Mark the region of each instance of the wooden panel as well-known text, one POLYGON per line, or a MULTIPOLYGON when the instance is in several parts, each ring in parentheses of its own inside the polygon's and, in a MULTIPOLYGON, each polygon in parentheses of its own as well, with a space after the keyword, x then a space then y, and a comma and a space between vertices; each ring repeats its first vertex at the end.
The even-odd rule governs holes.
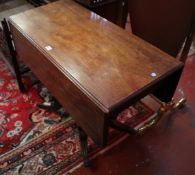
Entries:
POLYGON ((29 42, 24 37, 13 25, 10 25, 11 31, 12 32, 15 45, 18 55, 31 69, 35 74, 46 86, 59 101, 64 107, 64 108, 70 112, 72 116, 76 121, 88 134, 94 140, 96 144, 100 146, 104 146, 106 142, 107 138, 107 118, 105 118, 104 113, 95 106, 84 93, 81 92, 68 77, 64 75, 63 71, 54 66, 52 62, 50 62, 48 58, 46 53, 43 53, 34 46, 29 42))

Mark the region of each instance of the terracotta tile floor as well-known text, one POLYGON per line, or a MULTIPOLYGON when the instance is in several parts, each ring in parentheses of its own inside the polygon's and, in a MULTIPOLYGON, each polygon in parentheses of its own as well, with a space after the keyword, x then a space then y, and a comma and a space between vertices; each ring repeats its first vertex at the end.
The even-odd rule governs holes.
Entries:
POLYGON ((136 137, 129 136, 126 140, 102 155, 96 158, 92 162, 94 167, 90 168, 81 167, 71 174, 74 175, 142 175, 195 175, 195 52, 193 47, 188 59, 175 96, 180 97, 185 96, 187 99, 187 103, 185 107, 171 114, 164 116, 159 125, 149 131, 141 137, 136 137))

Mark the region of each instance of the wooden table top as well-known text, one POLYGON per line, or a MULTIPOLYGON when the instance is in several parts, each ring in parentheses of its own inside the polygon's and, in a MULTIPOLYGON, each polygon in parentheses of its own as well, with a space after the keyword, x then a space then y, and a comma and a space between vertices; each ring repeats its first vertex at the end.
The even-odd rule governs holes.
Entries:
POLYGON ((57 67, 84 93, 103 111, 107 113, 118 104, 134 96, 138 93, 178 68, 183 64, 142 40, 94 13, 82 7, 72 0, 62 0, 9 17, 10 22, 35 46, 57 67), (156 76, 151 76, 152 73, 156 76))

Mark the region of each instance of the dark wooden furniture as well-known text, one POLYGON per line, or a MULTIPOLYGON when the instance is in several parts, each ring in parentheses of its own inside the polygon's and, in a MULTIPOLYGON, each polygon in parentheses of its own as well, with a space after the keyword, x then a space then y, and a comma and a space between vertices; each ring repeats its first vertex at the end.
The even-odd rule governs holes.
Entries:
MULTIPOLYGON (((193 14, 195 11, 195 0, 173 0, 171 1, 167 0, 161 1, 163 0, 140 0, 142 1, 134 0, 130 0, 129 3, 129 11, 131 19, 130 19, 132 27, 132 32, 136 35, 140 37, 149 42, 155 46, 166 52, 176 58, 187 36, 188 38, 186 47, 190 46, 190 36, 192 32, 193 14)), ((187 47, 185 53, 188 51, 187 47)), ((186 60, 182 58, 183 62, 186 60)))
POLYGON ((47 4, 49 1, 45 0, 27 0, 27 1, 36 7, 38 7, 38 6, 47 4))
POLYGON ((124 28, 125 28, 127 15, 128 11, 128 4, 126 0, 75 0, 75 1, 92 11, 110 21, 124 28))
MULTIPOLYGON (((124 28, 125 28, 127 13, 128 13, 127 8, 128 8, 127 4, 127 0, 74 0, 77 2, 81 5, 82 5, 88 9, 96 13, 96 17, 99 15, 112 22, 124 28)), ((34 0, 27 0, 28 2, 32 4, 36 7, 39 6, 44 5, 51 2, 58 1, 56 0, 34 0)))
POLYGON ((2 25, 4 34, 7 44, 10 55, 9 62, 13 68, 13 71, 15 74, 18 85, 20 91, 23 92, 25 91, 25 89, 24 85, 22 81, 22 74, 26 72, 27 71, 29 70, 27 69, 26 69, 23 71, 21 71, 17 58, 15 49, 13 43, 13 42, 9 28, 8 24, 7 23, 6 19, 4 19, 1 23, 2 25))
MULTIPOLYGON (((173 95, 183 68, 183 64, 170 56, 137 37, 128 33, 121 28, 100 17, 96 18, 93 17, 94 13, 84 8, 73 1, 69 0, 62 0, 16 15, 9 18, 9 23, 18 56, 23 60, 59 101, 72 115, 80 127, 80 136, 85 156, 87 155, 86 146, 87 134, 91 137, 98 146, 106 146, 108 137, 108 128, 119 112, 148 94, 152 93, 161 100, 165 102, 171 101, 173 95)), ((134 133, 133 127, 130 132, 134 133)))

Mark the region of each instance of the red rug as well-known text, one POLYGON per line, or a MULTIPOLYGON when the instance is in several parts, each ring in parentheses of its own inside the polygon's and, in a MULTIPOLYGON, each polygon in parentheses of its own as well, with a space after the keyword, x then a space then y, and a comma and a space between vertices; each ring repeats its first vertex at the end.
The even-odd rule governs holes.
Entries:
POLYGON ((16 146, 21 142, 21 139, 24 135, 26 133, 32 128, 34 124, 32 120, 30 118, 31 113, 33 112, 35 108, 37 103, 38 103, 42 100, 41 99, 38 95, 37 90, 34 88, 30 88, 28 92, 24 94, 21 94, 18 89, 18 87, 16 81, 12 75, 4 61, 0 60, 0 154, 2 154, 6 152, 16 146))
MULTIPOLYGON (((0 155, 6 152, 15 148, 22 143, 26 141, 23 140, 28 136, 28 138, 32 138, 42 133, 44 133, 54 127, 64 119, 60 116, 59 116, 54 113, 50 113, 42 109, 36 107, 38 103, 42 102, 38 89, 34 87, 29 88, 25 94, 20 93, 17 83, 4 61, 0 59, 0 155)), ((24 81, 28 84, 31 81, 32 77, 26 76, 24 81)))
MULTIPOLYGON (((2 154, 0 157, 0 174, 8 174, 12 175, 19 174, 65 174, 71 171, 76 167, 79 167, 82 163, 78 133, 75 123, 71 118, 63 118, 53 113, 49 113, 45 110, 36 108, 36 104, 41 101, 38 91, 35 87, 30 88, 26 94, 21 94, 18 89, 18 87, 14 78, 11 74, 6 65, 1 59, 0 61, 0 153, 2 154)), ((151 109, 141 102, 139 102, 135 108, 132 106, 125 110, 118 116, 118 120, 123 123, 126 123, 136 128, 152 117, 154 113, 151 109)), ((106 149, 110 148, 127 136, 125 134, 111 129, 109 139, 109 144, 106 149)), ((104 150, 98 149, 93 142, 89 139, 90 156, 91 158, 97 155, 104 150)), ((27 76, 26 81, 29 81, 27 76)))

